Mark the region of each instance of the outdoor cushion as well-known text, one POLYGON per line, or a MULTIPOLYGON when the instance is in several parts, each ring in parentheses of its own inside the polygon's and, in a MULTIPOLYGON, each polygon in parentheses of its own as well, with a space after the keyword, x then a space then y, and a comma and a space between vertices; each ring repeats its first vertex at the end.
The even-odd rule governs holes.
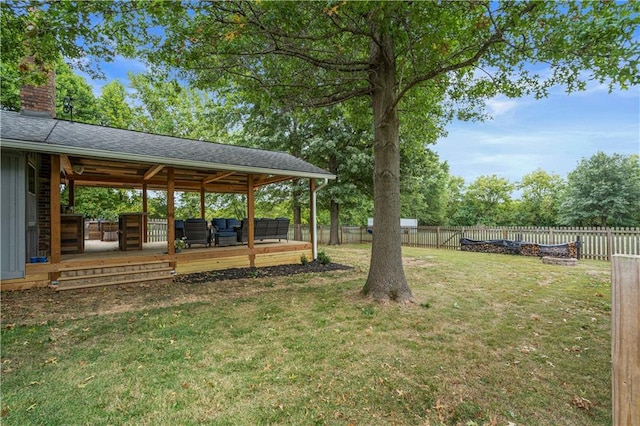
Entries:
POLYGON ((223 218, 214 218, 212 221, 212 223, 215 229, 218 230, 227 229, 227 220, 223 218))
POLYGON ((212 218, 212 224, 214 228, 216 233, 218 232, 235 231, 234 227, 240 227, 241 224, 239 220, 231 218, 226 219, 224 218, 212 218))

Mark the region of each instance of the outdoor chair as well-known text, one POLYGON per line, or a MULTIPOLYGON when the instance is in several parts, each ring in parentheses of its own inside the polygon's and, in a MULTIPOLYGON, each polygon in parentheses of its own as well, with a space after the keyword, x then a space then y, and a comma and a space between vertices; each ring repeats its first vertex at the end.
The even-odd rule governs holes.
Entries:
POLYGON ((237 233, 242 223, 239 220, 231 218, 214 218, 212 221, 212 229, 211 231, 213 235, 214 245, 219 246, 237 245, 238 241, 237 233))
POLYGON ((184 235, 186 239, 186 243, 189 248, 194 244, 201 244, 206 246, 210 246, 210 233, 205 219, 199 219, 196 218, 192 219, 187 219, 184 223, 184 235))

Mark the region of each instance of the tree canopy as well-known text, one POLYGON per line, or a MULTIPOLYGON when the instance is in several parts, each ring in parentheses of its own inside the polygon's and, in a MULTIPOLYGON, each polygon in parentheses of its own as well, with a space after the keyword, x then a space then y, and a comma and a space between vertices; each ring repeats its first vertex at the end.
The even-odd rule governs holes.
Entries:
POLYGON ((640 155, 625 156, 618 154, 607 155, 603 152, 599 152, 588 159, 583 159, 574 171, 569 173, 566 194, 560 210, 560 220, 566 225, 597 226, 630 226, 637 223, 640 218, 640 155))
POLYGON ((560 176, 554 173, 550 174, 540 169, 538 169, 524 176, 517 186, 522 191, 521 202, 518 207, 519 213, 518 221, 522 223, 534 224, 538 226, 552 226, 556 224, 560 208, 560 204, 564 191, 565 182, 560 176))
POLYGON ((39 64, 60 48, 67 57, 81 58, 85 53, 110 58, 117 53, 144 56, 149 62, 175 71, 201 88, 239 86, 264 93, 275 103, 288 105, 329 106, 364 96, 370 103, 374 140, 374 234, 370 271, 362 292, 378 300, 413 301, 402 267, 400 220, 400 115, 406 105, 420 106, 424 117, 416 122, 426 130, 437 129, 456 112, 464 118, 482 115, 483 100, 500 93, 514 98, 529 93, 542 98, 554 84, 565 86, 568 92, 583 89, 588 79, 624 88, 640 82, 640 45, 634 36, 640 21, 639 2, 475 2, 300 2, 242 1, 208 2, 195 0, 182 2, 45 2, 38 10, 28 9, 29 2, 2 3, 3 25, 26 25, 24 34, 2 40, 2 54, 19 58, 28 52, 39 64))
POLYGON ((463 198, 466 220, 475 225, 509 225, 511 220, 510 214, 512 211, 510 205, 512 201, 511 194, 515 187, 515 185, 504 178, 494 175, 489 176, 481 176, 469 185, 463 198))

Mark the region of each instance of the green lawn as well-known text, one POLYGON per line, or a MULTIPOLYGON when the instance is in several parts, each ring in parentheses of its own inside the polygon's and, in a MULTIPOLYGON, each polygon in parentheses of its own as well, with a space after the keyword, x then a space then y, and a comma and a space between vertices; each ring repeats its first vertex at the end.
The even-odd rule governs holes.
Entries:
POLYGON ((266 424, 449 425, 611 425, 610 306, 610 264, 584 260, 576 267, 545 265, 535 258, 423 249, 405 249, 405 273, 419 304, 412 306, 382 305, 362 299, 358 293, 367 276, 369 246, 349 246, 324 249, 334 262, 355 266, 353 271, 240 280, 196 285, 174 285, 159 289, 138 286, 56 293, 46 290, 2 294, 2 425, 114 425, 266 424))

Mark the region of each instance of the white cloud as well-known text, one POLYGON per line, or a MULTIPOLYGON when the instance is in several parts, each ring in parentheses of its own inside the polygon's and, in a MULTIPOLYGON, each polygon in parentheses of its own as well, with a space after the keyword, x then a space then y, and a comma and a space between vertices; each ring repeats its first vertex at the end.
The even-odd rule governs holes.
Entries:
POLYGON ((491 99, 495 119, 482 123, 453 122, 448 128, 448 136, 440 140, 433 148, 443 160, 447 160, 452 175, 463 177, 468 184, 479 176, 496 174, 514 182, 538 168, 564 177, 575 168, 581 159, 590 157, 600 150, 608 154, 617 153, 625 155, 640 153, 640 87, 626 92, 616 91, 611 94, 600 85, 594 84, 579 96, 565 94, 553 91, 549 98, 537 101, 528 98, 512 100, 499 98, 491 99))
POLYGON ((493 117, 501 116, 510 112, 516 109, 516 108, 524 102, 520 99, 510 99, 505 96, 502 95, 489 99, 486 103, 488 113, 493 117))

